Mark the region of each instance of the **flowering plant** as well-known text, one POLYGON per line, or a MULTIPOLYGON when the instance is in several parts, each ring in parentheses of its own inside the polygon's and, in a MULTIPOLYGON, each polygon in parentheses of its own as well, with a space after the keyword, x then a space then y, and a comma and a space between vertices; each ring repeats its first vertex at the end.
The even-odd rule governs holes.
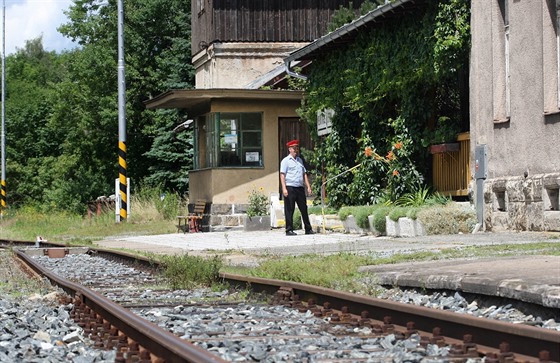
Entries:
POLYGON ((269 209, 269 204, 268 199, 263 192, 263 187, 258 190, 252 190, 249 194, 249 206, 247 210, 247 216, 251 217, 256 216, 268 215, 269 209))

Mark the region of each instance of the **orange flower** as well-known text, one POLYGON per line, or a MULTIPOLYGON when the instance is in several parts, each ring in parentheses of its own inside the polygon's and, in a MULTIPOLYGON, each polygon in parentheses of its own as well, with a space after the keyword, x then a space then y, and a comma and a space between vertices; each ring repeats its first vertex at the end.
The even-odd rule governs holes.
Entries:
POLYGON ((400 142, 397 142, 394 146, 396 150, 397 148, 397 150, 402 148, 403 145, 402 142, 398 141, 400 142))
POLYGON ((392 176, 398 176, 399 174, 398 170, 395 169, 392 174, 394 175, 392 176))
POLYGON ((366 157, 371 157, 373 155, 373 151, 371 147, 366 147, 364 151, 366 157))
POLYGON ((391 160, 395 159, 395 155, 394 155, 393 151, 389 151, 386 158, 389 160, 391 160))

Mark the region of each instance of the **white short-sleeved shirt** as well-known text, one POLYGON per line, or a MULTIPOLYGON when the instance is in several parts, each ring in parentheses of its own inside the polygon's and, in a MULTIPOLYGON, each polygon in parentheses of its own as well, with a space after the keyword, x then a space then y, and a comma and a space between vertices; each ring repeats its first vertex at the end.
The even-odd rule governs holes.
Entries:
POLYGON ((287 155, 281 162, 280 167, 280 173, 285 174, 286 186, 297 187, 304 187, 304 174, 306 171, 302 160, 299 156, 293 157, 291 155, 287 155))

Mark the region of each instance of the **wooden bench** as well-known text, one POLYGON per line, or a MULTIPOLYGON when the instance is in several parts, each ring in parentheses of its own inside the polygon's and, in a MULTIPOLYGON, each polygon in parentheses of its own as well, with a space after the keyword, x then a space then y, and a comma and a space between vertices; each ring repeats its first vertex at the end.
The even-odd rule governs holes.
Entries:
POLYGON ((202 232, 202 219, 203 219, 206 207, 206 200, 199 200, 195 203, 192 214, 190 213, 186 216, 177 216, 178 222, 178 231, 189 232, 202 232))

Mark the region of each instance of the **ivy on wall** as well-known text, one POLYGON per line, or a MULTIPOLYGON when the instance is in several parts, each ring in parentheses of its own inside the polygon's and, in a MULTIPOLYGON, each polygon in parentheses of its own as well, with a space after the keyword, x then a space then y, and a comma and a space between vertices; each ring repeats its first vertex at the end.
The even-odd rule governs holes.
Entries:
MULTIPOLYGON (((334 207, 377 203, 397 199, 405 193, 413 191, 426 182, 429 171, 427 145, 455 139, 458 132, 468 130, 468 56, 470 48, 470 0, 442 0, 428 3, 424 9, 406 14, 393 21, 360 33, 353 43, 314 61, 306 88, 308 97, 299 112, 315 128, 317 111, 327 108, 335 109, 332 132, 318 141, 314 156, 318 173, 327 179, 361 163, 360 167, 326 184, 328 203, 334 207), (363 151, 368 147, 379 157, 372 157, 363 151)), ((319 191, 323 178, 317 177, 314 188, 319 191)))

